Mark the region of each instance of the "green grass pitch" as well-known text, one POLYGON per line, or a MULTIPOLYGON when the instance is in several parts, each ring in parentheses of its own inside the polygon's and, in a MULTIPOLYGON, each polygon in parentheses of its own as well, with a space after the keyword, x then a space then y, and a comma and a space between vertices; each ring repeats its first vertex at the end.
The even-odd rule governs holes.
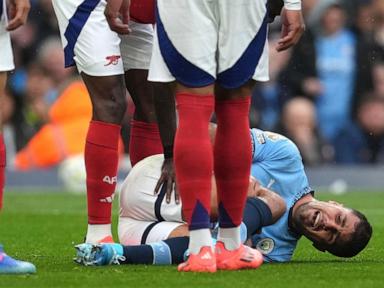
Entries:
MULTIPOLYGON (((329 287, 333 288, 340 287, 384 287, 384 193, 351 193, 339 196, 322 193, 318 193, 319 199, 332 199, 361 210, 366 214, 374 228, 374 235, 367 249, 357 257, 347 260, 341 260, 329 255, 317 252, 307 240, 301 240, 292 262, 285 264, 267 264, 256 270, 250 271, 219 272, 212 275, 188 273, 178 273, 175 266, 166 267, 138 266, 82 267, 75 264, 72 260, 74 253, 73 245, 83 241, 86 225, 85 197, 61 193, 34 193, 6 193, 5 204, 0 221, 0 240, 9 254, 35 263, 39 272, 35 275, 27 276, 0 276, 0 287, 149 287, 208 287, 212 288, 221 287, 329 287)), ((117 204, 115 208, 114 219, 116 221, 117 204)))

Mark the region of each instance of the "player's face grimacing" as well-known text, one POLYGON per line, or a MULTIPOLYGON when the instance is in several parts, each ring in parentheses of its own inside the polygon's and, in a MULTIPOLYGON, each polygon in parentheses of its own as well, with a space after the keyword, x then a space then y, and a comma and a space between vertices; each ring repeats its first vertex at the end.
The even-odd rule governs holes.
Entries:
POLYGON ((351 209, 343 207, 341 204, 335 202, 311 201, 301 205, 297 209, 293 216, 293 221, 297 230, 309 239, 314 242, 327 245, 331 245, 337 242, 344 242, 350 239, 355 230, 356 225, 360 222, 360 219, 355 215, 351 209))

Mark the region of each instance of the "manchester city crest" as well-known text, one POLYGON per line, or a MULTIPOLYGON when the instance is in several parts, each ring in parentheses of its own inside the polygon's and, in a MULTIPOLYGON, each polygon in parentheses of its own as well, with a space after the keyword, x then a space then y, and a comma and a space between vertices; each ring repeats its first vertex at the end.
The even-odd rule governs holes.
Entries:
POLYGON ((258 243, 256 245, 256 249, 262 253, 262 254, 267 255, 272 252, 273 249, 275 244, 273 239, 269 238, 265 238, 258 241, 258 243))

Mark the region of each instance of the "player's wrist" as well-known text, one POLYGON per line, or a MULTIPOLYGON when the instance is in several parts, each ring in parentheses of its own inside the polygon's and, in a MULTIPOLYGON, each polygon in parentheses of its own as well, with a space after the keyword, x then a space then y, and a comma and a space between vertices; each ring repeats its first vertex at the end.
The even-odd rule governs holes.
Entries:
POLYGON ((164 159, 169 159, 173 158, 173 145, 167 145, 163 147, 164 153, 164 159))
POLYGON ((302 1, 300 0, 284 0, 284 8, 287 10, 301 10, 302 8, 302 1))

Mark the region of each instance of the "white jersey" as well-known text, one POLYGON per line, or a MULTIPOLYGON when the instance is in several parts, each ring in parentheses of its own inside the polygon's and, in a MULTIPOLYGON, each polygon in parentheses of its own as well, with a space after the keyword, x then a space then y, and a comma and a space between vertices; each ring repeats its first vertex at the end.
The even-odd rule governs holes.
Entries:
POLYGON ((153 28, 151 24, 144 24, 136 23, 131 21, 130 26, 133 32, 129 35, 120 37, 116 33, 111 31, 104 15, 106 4, 106 0, 53 0, 52 2, 58 21, 65 57, 65 63, 66 67, 72 66, 76 65, 79 71, 92 76, 108 76, 121 74, 130 69, 149 69, 149 64, 152 48, 153 28))
POLYGON ((8 22, 6 10, 6 0, 0 0, 0 49, 1 53, 0 60, 0 72, 2 72, 9 71, 14 69, 14 65, 12 49, 11 43, 10 34, 6 29, 8 22))
POLYGON ((194 87, 206 86, 215 82, 226 88, 237 88, 251 79, 262 81, 268 81, 268 56, 267 33, 266 0, 247 0, 225 1, 221 0, 203 1, 177 0, 157 0, 157 14, 154 47, 148 80, 160 82, 170 82, 176 80, 187 86, 194 87))
POLYGON ((168 238, 169 234, 177 227, 184 224, 181 213, 181 204, 176 204, 174 198, 168 205, 165 200, 165 185, 158 196, 154 194, 154 190, 161 173, 161 169, 164 159, 162 154, 148 157, 136 164, 130 172, 124 182, 120 194, 120 213, 118 230, 120 243, 127 245, 135 245, 160 241, 168 238))

